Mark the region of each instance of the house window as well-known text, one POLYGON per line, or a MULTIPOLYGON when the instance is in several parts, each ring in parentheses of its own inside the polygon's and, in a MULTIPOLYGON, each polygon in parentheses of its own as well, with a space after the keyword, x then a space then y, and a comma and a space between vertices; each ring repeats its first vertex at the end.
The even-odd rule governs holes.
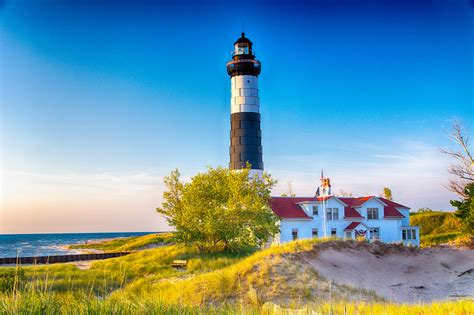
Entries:
POLYGON ((410 230, 403 230, 403 240, 411 240, 412 235, 410 230))
POLYGON ((369 229, 370 233, 370 239, 379 239, 379 228, 371 228, 369 229))
POLYGON ((293 240, 297 240, 298 238, 298 230, 296 229, 292 229, 292 238, 293 240))
POLYGON ((405 240, 415 240, 417 239, 416 234, 416 230, 414 229, 403 229, 402 232, 402 239, 405 240))
POLYGON ((319 215, 318 214, 318 207, 315 205, 313 205, 312 208, 312 214, 315 216, 319 215))
POLYGON ((345 238, 349 239, 352 238, 351 233, 351 231, 346 231, 345 234, 345 238))
POLYGON ((336 228, 331 228, 331 237, 336 237, 337 236, 337 232, 336 228))
POLYGON ((313 238, 317 238, 318 236, 318 229, 314 228, 312 230, 312 236, 313 238))
POLYGON ((334 220, 338 220, 339 219, 338 214, 338 208, 327 208, 326 211, 326 220, 330 221, 334 220))
POLYGON ((378 220, 379 218, 378 212, 378 208, 367 208, 367 219, 370 220, 378 220))

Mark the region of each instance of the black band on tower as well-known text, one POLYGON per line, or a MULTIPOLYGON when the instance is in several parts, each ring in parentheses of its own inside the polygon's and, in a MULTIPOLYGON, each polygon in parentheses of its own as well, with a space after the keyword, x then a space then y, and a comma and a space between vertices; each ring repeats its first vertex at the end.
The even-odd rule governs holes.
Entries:
POLYGON ((261 140, 260 117, 260 113, 250 112, 240 112, 231 114, 231 129, 230 138, 231 142, 230 149, 230 160, 229 169, 238 169, 245 168, 247 162, 251 164, 253 169, 258 169, 263 170, 262 149, 261 140))

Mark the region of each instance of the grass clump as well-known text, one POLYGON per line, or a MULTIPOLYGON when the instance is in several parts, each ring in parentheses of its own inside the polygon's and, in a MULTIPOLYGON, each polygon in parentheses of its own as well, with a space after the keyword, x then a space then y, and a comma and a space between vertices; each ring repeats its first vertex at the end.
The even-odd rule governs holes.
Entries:
POLYGON ((89 268, 85 270, 79 269, 76 263, 59 264, 23 267, 26 282, 35 283, 39 286, 49 283, 52 291, 59 292, 75 291, 86 292, 93 291, 94 295, 105 296, 116 290, 136 282, 135 286, 145 286, 148 282, 161 280, 167 278, 180 277, 186 275, 212 271, 232 264, 251 253, 200 253, 197 249, 171 245, 136 252, 126 256, 116 258, 90 262, 89 268), (178 270, 171 267, 171 262, 176 259, 184 259, 189 261, 189 267, 183 270, 178 270))
POLYGON ((449 243, 449 242, 454 241, 458 238, 466 237, 468 235, 463 232, 462 224, 461 221, 450 212, 434 211, 430 211, 426 212, 414 213, 410 214, 410 224, 414 226, 420 226, 420 243, 421 247, 426 247, 449 243))
POLYGON ((16 290, 24 283, 25 277, 23 269, 19 268, 0 268, 0 292, 11 292, 16 290))
POLYGON ((358 303, 324 303, 310 307, 306 307, 297 309, 290 309, 282 307, 272 303, 266 303, 262 308, 261 315, 284 315, 296 314, 301 315, 324 314, 341 314, 350 315, 373 314, 396 315, 410 315, 414 314, 421 315, 440 315, 471 314, 474 307, 474 301, 466 300, 451 302, 436 302, 428 304, 407 304, 377 303, 366 303, 362 302, 358 303))
MULTIPOLYGON (((80 270, 72 263, 56 265, 0 269, 9 281, 8 289, 0 293, 0 314, 293 314, 329 314, 467 314, 474 306, 472 301, 463 301, 409 305, 388 304, 374 292, 333 283, 322 277, 308 264, 308 258, 313 258, 323 249, 355 249, 375 246, 360 242, 313 239, 293 242, 254 252, 235 253, 227 252, 201 253, 196 249, 170 245, 134 253, 127 256, 92 263, 89 270, 80 270), (186 259, 188 263, 187 269, 179 270, 169 267, 173 259, 186 259)), ((396 245, 383 245, 389 250, 396 245)))
POLYGON ((459 237, 463 235, 461 232, 451 232, 449 233, 443 233, 435 234, 423 235, 420 237, 421 247, 427 247, 442 244, 444 244, 457 239, 459 237))
POLYGON ((110 252, 116 252, 137 250, 155 247, 158 246, 167 245, 173 243, 173 233, 159 233, 157 234, 150 234, 142 236, 119 238, 114 239, 100 242, 94 242, 87 244, 76 244, 68 246, 71 249, 88 249, 105 251, 110 252))
MULTIPOLYGON (((334 284, 321 277, 317 273, 309 264, 305 262, 301 255, 327 243, 329 240, 315 239, 292 242, 262 250, 242 260, 221 269, 191 277, 155 282, 146 287, 145 291, 158 292, 161 298, 171 303, 193 306, 200 305, 213 305, 218 301, 224 301, 228 303, 241 303, 245 305, 253 305, 258 302, 267 301, 277 301, 286 305, 295 305, 300 302, 321 301, 327 300, 330 296, 334 296, 334 300, 352 300, 383 301, 375 293, 334 284)), ((114 294, 129 296, 131 288, 133 294, 142 294, 144 291, 137 291, 137 287, 132 286, 114 294)), ((332 246, 344 246, 344 241, 331 241, 332 246)))

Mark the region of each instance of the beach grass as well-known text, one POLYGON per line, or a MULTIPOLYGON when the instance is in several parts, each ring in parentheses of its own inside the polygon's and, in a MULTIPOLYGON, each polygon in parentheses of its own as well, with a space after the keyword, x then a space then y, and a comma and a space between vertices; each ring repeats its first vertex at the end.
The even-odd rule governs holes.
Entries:
POLYGON ((462 224, 460 220, 453 215, 455 214, 451 212, 435 211, 427 211, 429 212, 411 213, 410 216, 410 225, 415 226, 420 226, 420 247, 429 247, 444 244, 468 237, 469 235, 464 232, 462 224))
POLYGON ((106 295, 134 281, 150 278, 155 280, 205 272, 218 269, 234 263, 251 253, 229 253, 225 252, 209 253, 201 253, 195 249, 171 245, 158 248, 136 252, 126 256, 98 261, 88 262, 89 267, 84 270, 77 267, 77 263, 56 264, 50 265, 26 266, 21 268, 28 283, 35 283, 40 284, 47 283, 51 284, 51 290, 60 292, 71 291, 88 291, 93 290, 95 294, 106 295), (176 259, 183 259, 188 260, 188 268, 180 270, 171 267, 171 262, 176 259))
POLYGON ((468 314, 474 307, 474 302, 466 300, 425 304, 399 304, 387 303, 374 292, 328 282, 315 271, 299 263, 299 254, 316 249, 314 245, 341 248, 351 243, 329 239, 313 239, 293 242, 253 252, 238 253, 226 252, 201 253, 196 249, 174 245, 167 245, 108 260, 90 262, 89 269, 79 269, 75 263, 35 266, 0 268, 0 282, 5 284, 0 291, 0 314, 316 314, 468 314), (184 259, 188 261, 187 268, 178 270, 170 266, 173 259, 184 259))
POLYGON ((33 292, 22 292, 15 294, 0 294, 0 314, 62 314, 66 315, 73 314, 251 314, 276 315, 305 314, 309 315, 318 314, 343 314, 352 315, 373 314, 396 315, 410 315, 414 314, 425 315, 444 315, 471 314, 474 307, 474 302, 467 300, 451 302, 438 302, 426 304, 403 304, 352 302, 348 303, 332 303, 326 302, 306 307, 299 307, 291 308, 279 306, 273 303, 266 303, 257 306, 238 303, 232 304, 224 303, 211 306, 186 306, 167 303, 157 296, 151 294, 130 299, 102 299, 86 294, 61 293, 37 291, 33 292))
POLYGON ((71 249, 97 250, 109 252, 117 252, 139 250, 160 246, 167 245, 173 242, 173 233, 157 233, 155 234, 150 234, 142 236, 131 237, 117 238, 109 240, 98 242, 93 242, 86 244, 74 244, 67 247, 71 249))

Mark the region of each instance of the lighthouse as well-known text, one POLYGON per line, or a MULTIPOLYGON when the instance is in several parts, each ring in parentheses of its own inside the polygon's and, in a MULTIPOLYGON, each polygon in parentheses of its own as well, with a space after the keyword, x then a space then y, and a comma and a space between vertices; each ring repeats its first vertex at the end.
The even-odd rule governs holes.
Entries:
POLYGON ((260 123, 261 119, 260 112, 260 105, 258 91, 258 76, 261 71, 261 63, 255 57, 252 46, 252 42, 242 33, 241 37, 234 43, 233 59, 227 63, 227 71, 231 79, 231 121, 230 144, 230 159, 229 168, 232 170, 238 170, 246 167, 247 162, 251 164, 252 173, 260 174, 263 170, 261 135, 260 123))

